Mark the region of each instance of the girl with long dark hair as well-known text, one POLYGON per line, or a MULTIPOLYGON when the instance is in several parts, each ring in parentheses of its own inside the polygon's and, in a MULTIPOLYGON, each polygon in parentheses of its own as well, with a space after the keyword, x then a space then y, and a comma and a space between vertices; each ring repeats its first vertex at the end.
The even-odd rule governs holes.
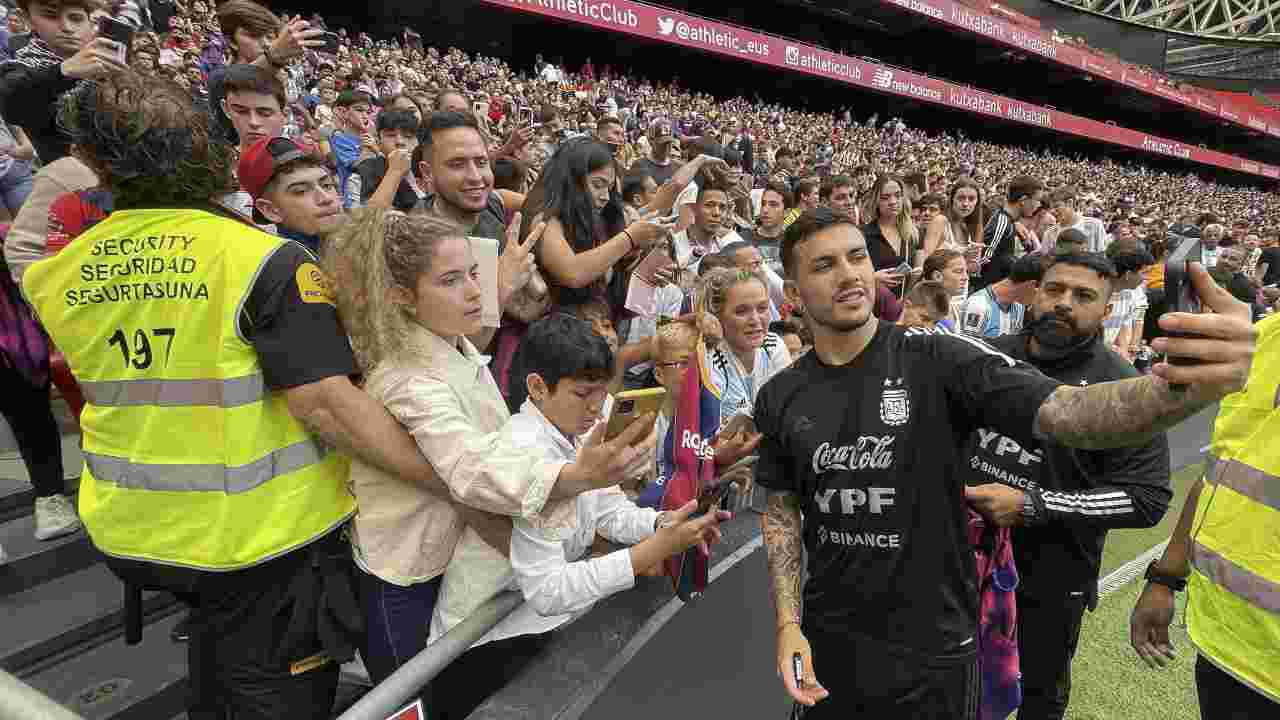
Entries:
POLYGON ((562 144, 546 164, 537 182, 525 199, 522 238, 532 229, 535 217, 542 216, 548 224, 537 250, 539 265, 543 269, 555 304, 565 306, 580 304, 591 298, 604 296, 615 265, 629 255, 646 249, 665 234, 665 229, 654 223, 639 221, 625 226, 622 198, 617 189, 615 162, 610 147, 592 138, 575 138, 562 144))
MULTIPOLYGON (((626 225, 622 198, 618 188, 616 163, 610 147, 593 138, 576 138, 562 143, 548 162, 524 201, 521 237, 525 237, 539 216, 547 221, 546 230, 537 247, 537 257, 556 306, 578 305, 593 297, 607 299, 616 315, 625 297, 625 277, 618 275, 626 266, 623 260, 634 256, 666 237, 670 227, 642 219, 626 225)), ((727 168, 723 161, 704 155, 684 164, 640 213, 645 218, 670 211, 678 194, 703 169, 727 168)), ((654 277, 649 280, 661 283, 662 278, 654 277)))
POLYGON ((976 264, 986 220, 982 189, 978 183, 969 176, 961 176, 955 180, 951 187, 945 212, 934 217, 927 229, 922 255, 927 258, 940 248, 962 251, 970 265, 971 274, 976 273, 976 264))

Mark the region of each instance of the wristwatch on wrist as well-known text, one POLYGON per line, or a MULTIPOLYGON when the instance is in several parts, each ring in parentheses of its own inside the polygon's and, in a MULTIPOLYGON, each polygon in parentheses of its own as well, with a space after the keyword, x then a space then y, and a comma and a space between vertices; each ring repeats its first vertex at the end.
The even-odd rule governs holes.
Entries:
POLYGON ((1144 577, 1148 582, 1162 585, 1174 592, 1180 592, 1186 589, 1187 579, 1177 577, 1159 572, 1156 568, 1158 561, 1154 561, 1148 565, 1144 577))
POLYGON ((1037 505, 1035 501, 1035 497, 1032 491, 1024 491, 1024 498, 1022 503, 1021 514, 1023 525, 1028 526, 1036 524, 1041 518, 1037 505))

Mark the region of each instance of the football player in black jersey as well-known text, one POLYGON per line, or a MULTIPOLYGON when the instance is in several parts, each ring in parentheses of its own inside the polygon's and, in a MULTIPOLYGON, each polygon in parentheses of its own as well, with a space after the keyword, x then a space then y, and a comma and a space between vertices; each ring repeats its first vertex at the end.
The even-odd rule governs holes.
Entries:
MULTIPOLYGON (((1169 314, 1160 320, 1163 329, 1200 337, 1159 339, 1156 350, 1199 362, 1194 365, 1156 365, 1151 376, 1085 386, 1064 386, 979 340, 944 331, 891 326, 872 315, 876 281, 863 236, 849 218, 826 207, 806 211, 789 229, 781 245, 789 301, 803 309, 814 336, 814 349, 767 383, 758 394, 754 416, 762 435, 756 481, 771 492, 763 525, 777 615, 777 669, 791 697, 809 708, 807 717, 976 718, 981 684, 976 668, 977 594, 973 556, 968 544, 962 449, 967 437, 979 428, 991 428, 1029 446, 1045 436, 1064 446, 1094 449, 1140 444, 1240 387, 1248 375, 1256 334, 1245 306, 1216 285, 1196 263, 1192 267, 1193 284, 1212 315, 1169 314), (808 577, 801 593, 801 549, 808 553, 808 577), (792 668, 797 655, 802 666, 798 686, 792 668), (1169 382, 1188 386, 1182 393, 1169 389, 1169 382), (823 687, 814 671, 825 666, 823 687)), ((1034 503, 1016 503, 1003 496, 981 509, 992 519, 1045 512, 1034 503)))

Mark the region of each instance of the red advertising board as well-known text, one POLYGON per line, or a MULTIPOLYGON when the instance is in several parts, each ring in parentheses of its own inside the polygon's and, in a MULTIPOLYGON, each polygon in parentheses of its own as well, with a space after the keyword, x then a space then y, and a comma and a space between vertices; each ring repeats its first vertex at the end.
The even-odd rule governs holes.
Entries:
MULTIPOLYGON (((985 37, 1068 66, 1136 88, 1144 92, 1155 94, 1183 105, 1255 130, 1260 128, 1241 121, 1245 110, 1241 107, 1217 102, 1194 92, 1185 93, 1156 81, 1151 74, 1120 60, 1076 46, 1055 41, 1051 33, 1018 25, 951 0, 879 0, 882 2, 985 37)), ((1280 124, 1280 113, 1269 113, 1263 123, 1280 124)))
MULTIPOLYGON (((485 3, 610 30, 844 82, 856 86, 1083 137, 1135 149, 1267 177, 1280 176, 1274 168, 1237 157, 977 90, 882 64, 877 64, 774 36, 630 0, 480 0, 485 3)), ((895 4, 936 10, 940 0, 893 0, 895 4)), ((1053 51, 1077 50, 1056 45, 1053 51)), ((1032 31, 1018 28, 1023 35, 1032 31)), ((1176 96, 1178 90, 1165 88, 1176 96)))

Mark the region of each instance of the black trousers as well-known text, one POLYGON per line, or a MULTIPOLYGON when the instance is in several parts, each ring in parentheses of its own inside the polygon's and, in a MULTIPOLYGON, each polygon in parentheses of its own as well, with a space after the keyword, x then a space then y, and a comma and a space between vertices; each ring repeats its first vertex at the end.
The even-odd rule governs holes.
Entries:
POLYGON ((30 385, 26 378, 11 368, 0 366, 0 411, 16 438, 22 458, 38 498, 65 493, 60 430, 51 410, 49 385, 39 388, 30 385))
POLYGON ((883 646, 845 633, 820 632, 810 625, 804 625, 804 632, 811 646, 817 680, 831 693, 828 697, 800 714, 803 720, 882 720, 896 719, 927 720, 977 720, 981 693, 981 681, 975 658, 931 664, 916 658, 907 658, 886 652, 883 646))
POLYGON ((1071 663, 1077 648, 1082 619, 1088 600, 1087 594, 1043 593, 1035 595, 1019 592, 1017 597, 1019 656, 1022 678, 1023 700, 1017 716, 1019 720, 1062 720, 1067 707, 1071 688, 1071 663))
POLYGON ((238 571, 217 573, 107 557, 107 565, 124 581, 149 589, 162 589, 173 593, 192 607, 188 653, 189 681, 188 717, 192 720, 276 720, 283 718, 326 720, 331 717, 339 673, 339 663, 326 660, 314 601, 324 583, 313 582, 316 546, 339 543, 338 532, 259 566, 238 571))
POLYGON ((1280 717, 1280 704, 1273 701, 1221 669, 1202 655, 1198 655, 1195 669, 1196 683, 1201 715, 1206 720, 1255 720, 1280 717))

